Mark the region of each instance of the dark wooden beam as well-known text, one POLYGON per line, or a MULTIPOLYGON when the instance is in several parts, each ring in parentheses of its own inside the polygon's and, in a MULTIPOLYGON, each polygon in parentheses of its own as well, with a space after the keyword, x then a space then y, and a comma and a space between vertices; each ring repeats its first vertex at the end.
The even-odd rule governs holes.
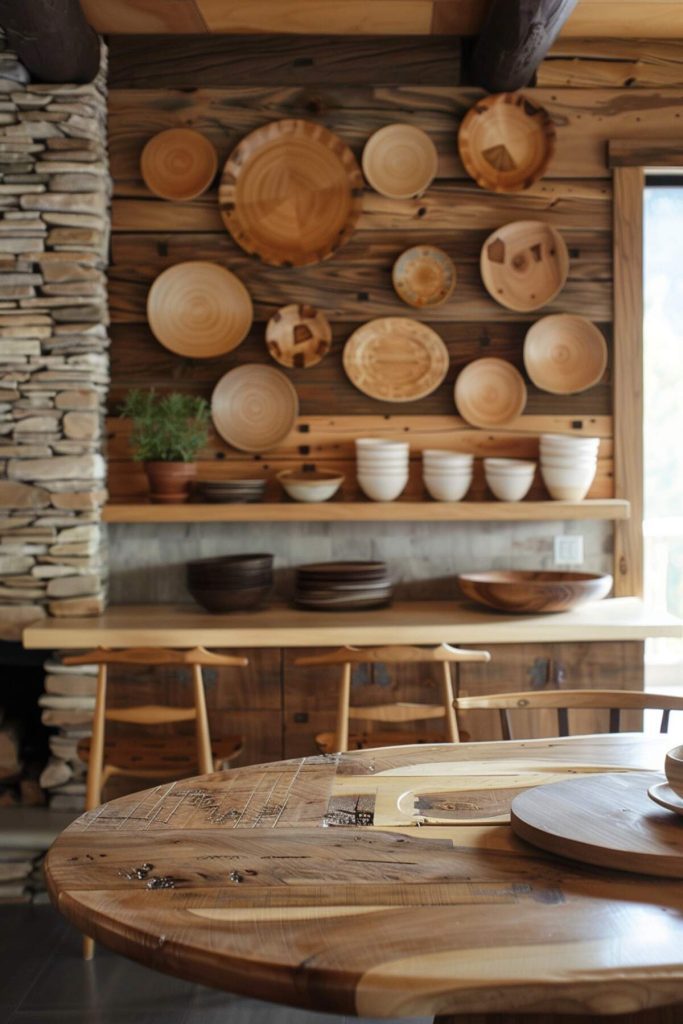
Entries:
POLYGON ((492 0, 485 23, 472 50, 468 77, 471 83, 495 93, 517 90, 531 83, 536 70, 576 5, 578 0, 492 0))
POLYGON ((86 83, 92 81, 98 72, 100 61, 100 42, 97 33, 88 25, 78 0, 0 0, 0 24, 7 34, 8 43, 35 80, 52 83, 86 83))

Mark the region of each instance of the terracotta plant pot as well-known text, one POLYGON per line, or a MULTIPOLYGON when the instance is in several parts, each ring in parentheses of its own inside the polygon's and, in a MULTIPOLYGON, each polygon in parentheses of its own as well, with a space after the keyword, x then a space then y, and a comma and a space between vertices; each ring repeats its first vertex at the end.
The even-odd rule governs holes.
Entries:
POLYGON ((189 499, 192 483, 195 479, 197 470, 196 463, 188 462, 147 461, 143 465, 149 481, 150 499, 153 503, 180 503, 185 502, 189 499))

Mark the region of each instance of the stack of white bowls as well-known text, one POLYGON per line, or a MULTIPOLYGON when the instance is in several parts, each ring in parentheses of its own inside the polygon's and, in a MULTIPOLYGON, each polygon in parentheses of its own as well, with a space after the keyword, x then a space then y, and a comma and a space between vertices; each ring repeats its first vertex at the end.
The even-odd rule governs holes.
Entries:
POLYGON ((531 487, 534 477, 536 466, 536 462, 510 458, 485 458, 484 463, 484 468, 487 485, 494 495, 499 500, 511 502, 520 501, 525 497, 531 487))
POLYGON ((465 496, 472 482, 474 456, 470 454, 440 450, 423 450, 423 481, 428 492, 433 499, 441 501, 459 501, 465 496))
POLYGON ((409 443, 369 438, 356 439, 357 481, 367 497, 375 501, 391 501, 396 499, 404 490, 409 478, 409 443))
POLYGON ((549 434, 542 434, 540 440, 540 464, 542 477, 550 496, 557 500, 579 501, 586 497, 595 476, 600 439, 549 434))

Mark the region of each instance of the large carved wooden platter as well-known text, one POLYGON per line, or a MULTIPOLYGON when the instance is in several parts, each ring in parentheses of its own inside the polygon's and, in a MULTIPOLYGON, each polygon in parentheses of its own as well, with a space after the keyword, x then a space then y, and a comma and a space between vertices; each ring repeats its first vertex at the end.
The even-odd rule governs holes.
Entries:
POLYGON ((343 353, 343 366, 349 378, 358 389, 369 396, 383 401, 400 402, 416 401, 432 393, 443 381, 448 371, 449 361, 448 350, 439 335, 430 327, 410 318, 400 317, 389 317, 372 320, 358 328, 347 341, 343 353))
POLYGON ((225 164, 218 195, 221 215, 234 240, 246 251, 275 266, 299 266, 318 262, 332 255, 351 235, 361 211, 363 184, 361 171, 351 150, 340 138, 324 127, 304 120, 287 119, 269 123, 247 135, 235 148, 225 164))
POLYGON ((497 192, 515 192, 527 189, 545 173, 554 151, 555 129, 548 113, 520 92, 491 95, 479 100, 468 112, 461 124, 458 135, 458 149, 465 169, 480 187, 497 192))
POLYGON ((231 351, 241 343, 249 332, 253 317, 252 301, 246 288, 237 276, 222 266, 206 261, 189 261, 166 268, 154 281, 147 296, 147 317, 151 331, 162 345, 176 354, 193 358, 213 358, 231 351))
POLYGON ((481 251, 480 268, 483 282, 490 295, 503 306, 519 312, 533 311, 549 303, 559 294, 567 279, 569 268, 569 257, 566 245, 560 233, 550 225, 536 221, 516 221, 503 226, 488 237, 481 251))

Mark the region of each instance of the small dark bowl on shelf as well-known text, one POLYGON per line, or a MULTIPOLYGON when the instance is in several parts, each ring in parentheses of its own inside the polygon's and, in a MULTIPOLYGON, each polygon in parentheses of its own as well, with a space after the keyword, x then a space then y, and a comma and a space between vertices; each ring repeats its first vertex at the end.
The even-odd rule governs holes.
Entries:
POLYGON ((242 611, 254 609, 263 603, 271 592, 272 586, 269 582, 265 585, 235 589, 205 588, 198 586, 188 586, 190 593, 197 603, 211 613, 225 613, 233 611, 242 611))

